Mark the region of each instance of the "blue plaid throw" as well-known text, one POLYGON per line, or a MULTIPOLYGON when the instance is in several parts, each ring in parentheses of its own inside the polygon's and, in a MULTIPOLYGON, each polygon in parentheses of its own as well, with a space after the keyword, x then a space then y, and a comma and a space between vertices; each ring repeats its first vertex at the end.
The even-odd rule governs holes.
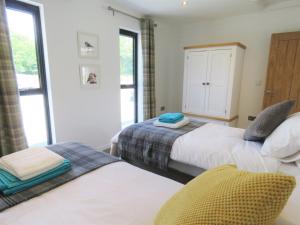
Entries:
POLYGON ((66 183, 78 177, 94 170, 98 168, 121 160, 108 154, 102 152, 98 152, 91 148, 85 145, 72 142, 68 142, 70 143, 66 143, 49 146, 47 148, 60 155, 66 159, 70 160, 72 167, 70 171, 60 176, 33 187, 29 189, 10 196, 4 196, 0 194, 0 211, 2 211, 18 204, 40 195, 48 191, 66 183))
POLYGON ((164 170, 168 170, 168 164, 173 144, 177 138, 205 124, 196 120, 192 120, 189 124, 178 129, 173 129, 161 127, 157 127, 152 124, 157 119, 155 118, 144 122, 135 124, 124 129, 120 134, 118 140, 118 153, 122 159, 134 162, 141 162, 147 165, 153 166, 164 170))

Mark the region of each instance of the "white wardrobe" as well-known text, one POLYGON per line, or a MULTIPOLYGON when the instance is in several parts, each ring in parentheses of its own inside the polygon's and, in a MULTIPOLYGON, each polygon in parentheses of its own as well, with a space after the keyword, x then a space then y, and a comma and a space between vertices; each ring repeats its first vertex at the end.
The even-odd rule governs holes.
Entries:
POLYGON ((244 55, 246 47, 242 44, 237 42, 235 43, 229 43, 200 46, 193 46, 185 47, 185 62, 183 96, 183 103, 182 110, 186 115, 197 118, 206 122, 214 122, 226 125, 235 126, 238 118, 238 111, 242 73, 244 55))

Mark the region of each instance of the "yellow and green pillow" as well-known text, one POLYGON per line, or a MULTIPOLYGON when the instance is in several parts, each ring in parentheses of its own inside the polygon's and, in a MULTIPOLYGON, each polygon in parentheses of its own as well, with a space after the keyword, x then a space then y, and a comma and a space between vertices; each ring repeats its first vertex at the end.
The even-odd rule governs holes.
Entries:
POLYGON ((193 180, 177 193, 162 207, 155 220, 155 225, 272 225, 284 207, 296 184, 294 177, 279 174, 263 173, 254 173, 243 171, 239 171, 235 166, 227 165, 207 171, 193 180))

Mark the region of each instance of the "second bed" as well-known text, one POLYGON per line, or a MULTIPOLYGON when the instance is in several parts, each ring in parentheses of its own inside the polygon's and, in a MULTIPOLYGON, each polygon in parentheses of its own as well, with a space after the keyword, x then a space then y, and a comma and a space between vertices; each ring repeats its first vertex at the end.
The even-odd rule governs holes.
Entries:
MULTIPOLYGON (((226 164, 234 164, 238 166, 238 168, 254 172, 271 172, 286 171, 286 170, 298 172, 300 169, 293 164, 283 164, 277 159, 264 156, 260 153, 263 143, 257 142, 246 141, 243 139, 244 129, 229 127, 217 124, 208 123, 187 133, 177 138, 173 144, 170 154, 168 168, 192 176, 197 176, 205 170, 226 164)), ((111 154, 118 155, 118 133, 112 140, 111 154)))

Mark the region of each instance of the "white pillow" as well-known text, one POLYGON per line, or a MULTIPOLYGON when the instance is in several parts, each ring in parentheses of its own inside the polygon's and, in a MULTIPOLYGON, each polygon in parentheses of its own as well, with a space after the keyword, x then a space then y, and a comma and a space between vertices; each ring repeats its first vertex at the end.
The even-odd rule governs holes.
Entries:
POLYGON ((289 115, 288 118, 295 117, 296 116, 300 116, 300 112, 296 112, 296 113, 289 115))
POLYGON ((280 162, 287 163, 293 163, 299 161, 300 161, 300 152, 299 152, 295 154, 287 157, 285 158, 279 159, 280 162))
POLYGON ((288 157, 297 153, 300 151, 300 114, 296 114, 291 117, 290 117, 274 130, 272 134, 266 139, 262 147, 262 155, 269 156, 280 159, 288 157))

